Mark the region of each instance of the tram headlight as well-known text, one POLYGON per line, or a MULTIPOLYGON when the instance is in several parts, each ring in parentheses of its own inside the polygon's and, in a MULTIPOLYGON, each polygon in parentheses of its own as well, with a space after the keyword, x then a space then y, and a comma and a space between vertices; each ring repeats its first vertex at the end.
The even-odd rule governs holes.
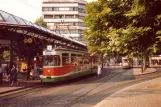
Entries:
POLYGON ((52 71, 48 70, 48 74, 49 73, 52 71))

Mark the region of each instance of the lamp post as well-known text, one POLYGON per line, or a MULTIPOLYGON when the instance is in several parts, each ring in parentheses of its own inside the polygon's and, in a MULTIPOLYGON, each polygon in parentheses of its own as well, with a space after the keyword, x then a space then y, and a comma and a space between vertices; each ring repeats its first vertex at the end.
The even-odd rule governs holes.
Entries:
POLYGON ((31 59, 30 54, 30 45, 31 45, 33 40, 31 39, 33 38, 26 38, 25 37, 24 42, 27 46, 27 79, 30 79, 30 70, 31 72, 30 65, 30 57, 31 59))

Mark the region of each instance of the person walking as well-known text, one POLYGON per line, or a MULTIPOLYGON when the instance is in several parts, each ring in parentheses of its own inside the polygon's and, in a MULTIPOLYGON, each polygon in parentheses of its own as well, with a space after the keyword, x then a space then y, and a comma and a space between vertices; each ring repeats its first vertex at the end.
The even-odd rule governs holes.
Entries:
POLYGON ((101 67, 101 63, 99 63, 98 65, 97 74, 99 78, 102 73, 101 67))
POLYGON ((11 70, 11 76, 10 74, 11 78, 11 86, 15 85, 14 84, 15 82, 18 86, 19 84, 17 78, 18 73, 18 69, 16 65, 17 64, 13 64, 13 68, 11 70))

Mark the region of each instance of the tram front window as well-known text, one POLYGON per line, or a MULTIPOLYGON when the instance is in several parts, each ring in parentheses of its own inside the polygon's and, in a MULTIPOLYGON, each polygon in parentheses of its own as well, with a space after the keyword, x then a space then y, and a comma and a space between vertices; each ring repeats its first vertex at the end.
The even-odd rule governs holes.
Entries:
POLYGON ((60 56, 58 55, 47 55, 45 56, 44 57, 44 66, 59 66, 60 64, 60 56))

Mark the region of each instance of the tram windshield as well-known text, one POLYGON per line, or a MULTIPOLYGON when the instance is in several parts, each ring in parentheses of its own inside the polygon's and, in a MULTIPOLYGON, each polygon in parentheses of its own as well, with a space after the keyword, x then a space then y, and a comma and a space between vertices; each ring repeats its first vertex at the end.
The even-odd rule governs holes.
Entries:
POLYGON ((123 63, 128 63, 129 62, 128 59, 123 59, 123 63))
POLYGON ((43 60, 44 64, 42 65, 47 66, 60 66, 60 56, 58 55, 45 55, 44 58, 44 62, 43 60))

